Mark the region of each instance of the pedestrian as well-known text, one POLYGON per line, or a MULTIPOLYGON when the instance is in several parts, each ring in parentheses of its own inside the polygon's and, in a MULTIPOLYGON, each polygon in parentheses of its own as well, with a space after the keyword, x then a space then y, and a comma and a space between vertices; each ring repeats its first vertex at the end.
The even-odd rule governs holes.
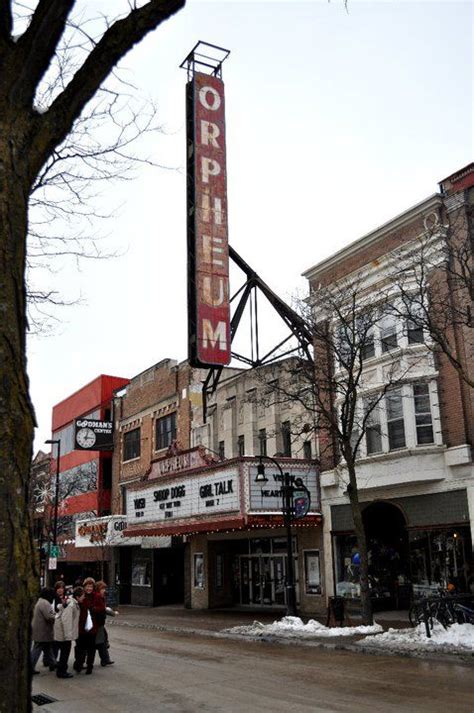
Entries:
POLYGON ((67 604, 66 590, 65 581, 60 580, 55 583, 54 588, 54 610, 56 614, 63 605, 67 604))
POLYGON ((55 670, 56 666, 52 648, 52 643, 54 639, 54 631, 53 631, 55 616, 53 608, 54 594, 54 589, 50 588, 42 588, 34 609, 32 623, 32 633, 33 645, 31 653, 31 664, 34 675, 40 673, 36 669, 36 665, 41 654, 43 654, 46 664, 52 672, 55 670))
POLYGON ((84 597, 80 605, 79 634, 76 642, 75 653, 75 661, 73 667, 79 674, 82 671, 85 661, 86 665, 86 674, 91 674, 93 669, 95 654, 95 640, 98 626, 97 617, 101 612, 105 611, 105 600, 94 591, 95 587, 95 580, 89 577, 84 580, 83 586, 84 588, 84 597))
MULTIPOLYGON (((106 616, 110 616, 115 617, 119 611, 115 611, 111 608, 106 606, 104 612, 99 612, 96 616, 98 627, 96 637, 96 648, 99 654, 101 666, 113 665, 114 661, 110 659, 108 635, 106 628, 105 629, 106 616)), ((106 605, 107 585, 104 581, 98 581, 96 584, 96 591, 104 600, 106 605)))
POLYGON ((59 650, 59 659, 56 674, 58 678, 70 678, 74 675, 68 672, 68 661, 71 649, 72 641, 78 640, 79 632, 80 605, 85 596, 83 587, 76 587, 73 591, 73 595, 70 601, 60 606, 54 622, 54 638, 59 650))
MULTIPOLYGON (((54 586, 54 595, 53 608, 55 615, 62 607, 67 605, 67 601, 65 583, 61 580, 57 580, 54 586)), ((52 648, 54 659, 57 660, 59 651, 59 647, 57 641, 52 641, 52 648)), ((43 655, 43 663, 46 667, 45 657, 43 655)))

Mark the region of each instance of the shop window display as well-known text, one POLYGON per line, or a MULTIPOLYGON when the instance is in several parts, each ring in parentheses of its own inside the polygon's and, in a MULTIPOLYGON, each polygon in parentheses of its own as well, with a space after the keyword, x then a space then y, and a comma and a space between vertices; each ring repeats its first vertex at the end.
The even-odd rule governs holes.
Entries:
POLYGON ((470 591, 474 584, 474 574, 470 560, 471 544, 469 528, 465 527, 455 528, 423 530, 415 530, 410 532, 410 561, 412 580, 413 584, 420 588, 439 587, 445 589, 450 586, 461 592, 470 591))

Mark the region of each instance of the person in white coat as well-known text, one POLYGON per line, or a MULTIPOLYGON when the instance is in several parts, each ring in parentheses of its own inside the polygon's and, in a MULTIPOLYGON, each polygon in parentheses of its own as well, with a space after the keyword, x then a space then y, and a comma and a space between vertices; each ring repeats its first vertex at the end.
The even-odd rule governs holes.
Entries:
POLYGON ((84 589, 81 587, 76 587, 73 591, 73 595, 67 603, 60 606, 54 622, 54 638, 58 645, 59 649, 59 656, 56 674, 58 678, 70 678, 74 675, 68 672, 68 661, 72 644, 78 637, 79 631, 80 603, 84 598, 84 589))

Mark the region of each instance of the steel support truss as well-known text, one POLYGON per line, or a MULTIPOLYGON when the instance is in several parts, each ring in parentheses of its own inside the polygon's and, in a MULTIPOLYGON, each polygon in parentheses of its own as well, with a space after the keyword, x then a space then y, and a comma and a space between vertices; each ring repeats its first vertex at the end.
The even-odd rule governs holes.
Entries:
MULTIPOLYGON (((232 358, 253 368, 272 363, 297 352, 302 353, 308 361, 313 362, 312 347, 313 339, 312 334, 304 319, 274 293, 262 279, 240 256, 233 248, 229 245, 229 257, 242 271, 246 277, 246 281, 230 299, 231 304, 236 302, 236 306, 231 319, 231 344, 236 333, 248 303, 251 321, 251 353, 250 357, 232 351, 232 358), (288 328, 290 332, 287 337, 274 346, 261 357, 260 353, 258 319, 258 291, 264 295, 270 304, 288 328), (297 346, 287 345, 293 338, 297 340, 297 346), (286 346, 286 351, 281 351, 286 346)), ((208 402, 210 397, 215 393, 224 367, 210 367, 203 385, 203 418, 206 423, 208 402)))

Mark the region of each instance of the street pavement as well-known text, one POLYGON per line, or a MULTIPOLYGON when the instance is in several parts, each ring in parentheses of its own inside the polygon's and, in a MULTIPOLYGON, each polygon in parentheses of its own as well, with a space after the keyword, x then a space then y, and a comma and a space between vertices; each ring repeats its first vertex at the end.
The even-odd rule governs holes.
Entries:
MULTIPOLYGON (((139 610, 135 615, 127 610, 121 624, 108 627, 114 666, 102 668, 96 665, 91 676, 81 674, 63 681, 45 669, 33 681, 34 694, 45 693, 57 701, 33 709, 45 713, 141 713, 145 712, 174 713, 216 712, 229 713, 277 713, 281 711, 327 713, 368 713, 438 712, 474 713, 474 680, 472 663, 413 659, 394 656, 373 656, 335 649, 307 647, 292 643, 278 643, 220 638, 216 633, 222 622, 203 614, 182 615, 189 626, 178 625, 179 611, 151 615, 147 624, 139 610), (150 619, 168 622, 153 624, 150 619)), ((223 613, 226 626, 234 626, 233 622, 223 613)), ((237 615, 239 624, 248 623, 242 615, 237 615)))

